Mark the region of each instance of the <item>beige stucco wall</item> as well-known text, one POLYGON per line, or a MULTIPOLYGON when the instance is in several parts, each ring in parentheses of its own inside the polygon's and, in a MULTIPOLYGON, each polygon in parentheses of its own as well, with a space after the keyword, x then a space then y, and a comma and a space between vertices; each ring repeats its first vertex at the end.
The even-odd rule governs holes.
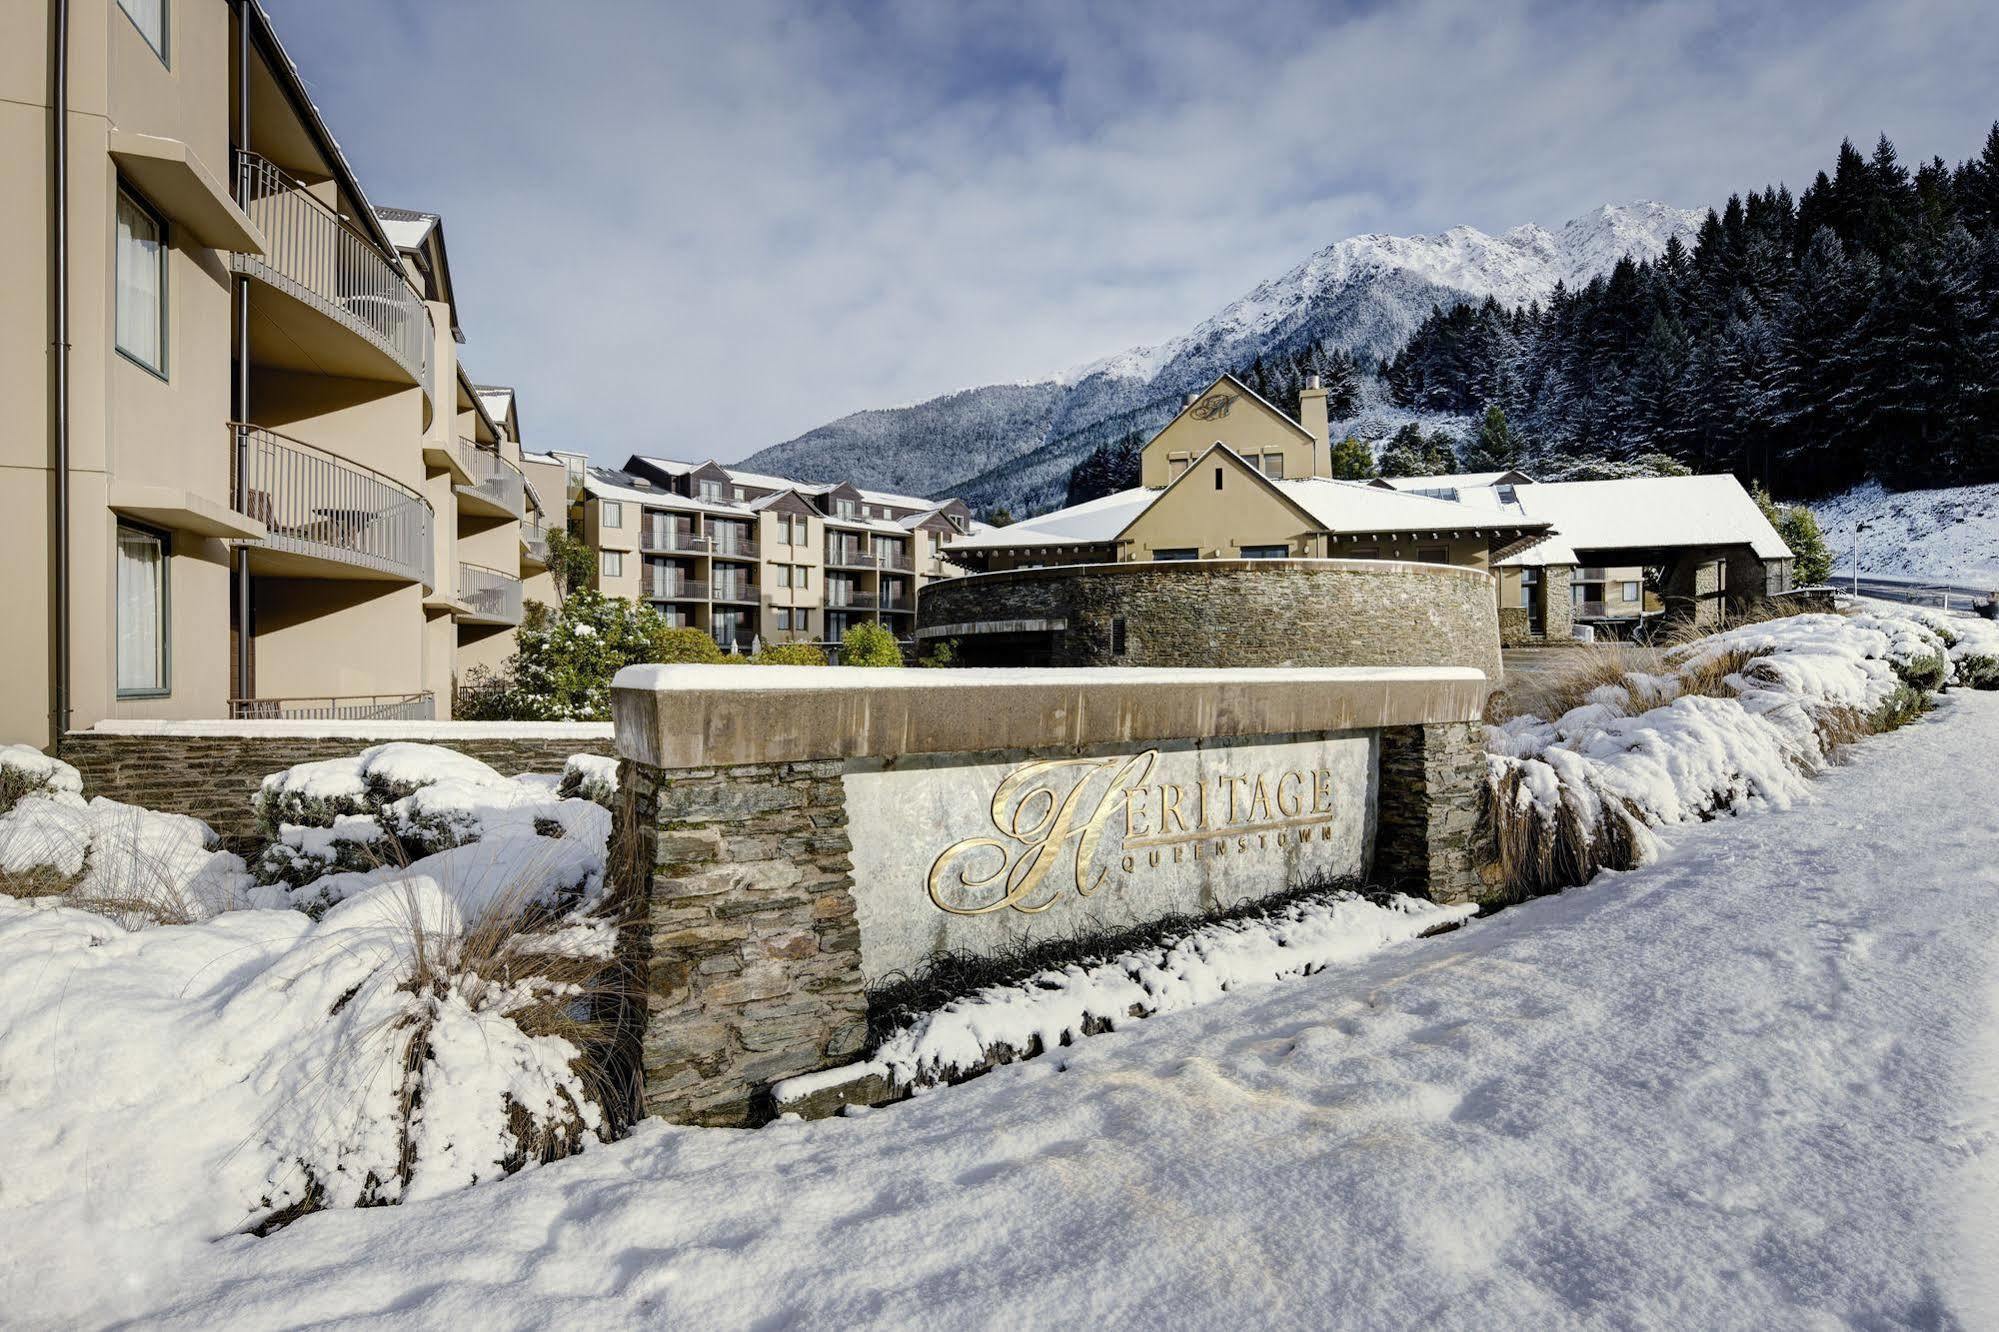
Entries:
POLYGON ((416 693, 425 687, 422 594, 415 585, 328 579, 258 579, 256 690, 261 697, 416 693))
POLYGON ((1164 487, 1173 477, 1170 461, 1176 453, 1193 459, 1219 441, 1246 457, 1270 453, 1282 453, 1285 478, 1313 475, 1314 441, 1298 425, 1250 395, 1221 383, 1183 411, 1144 447, 1141 460, 1141 483, 1148 487, 1164 487), (1193 414, 1203 403, 1212 401, 1219 395, 1234 395, 1225 414, 1202 419, 1193 414))
POLYGON ((1284 545, 1296 556, 1322 554, 1310 519, 1277 494, 1240 460, 1226 453, 1212 453, 1201 465, 1200 471, 1169 487, 1120 537, 1120 560, 1150 561, 1160 549, 1197 548, 1202 558, 1235 558, 1242 546, 1284 545))
MULTIPOLYGON (((584 507, 584 537, 598 557, 593 574, 593 586, 606 595, 636 599, 640 596, 642 560, 638 551, 642 509, 639 503, 629 500, 622 501, 621 525, 615 529, 603 526, 603 502, 593 497, 584 507), (608 577, 603 573, 602 552, 608 550, 623 552, 621 576, 608 577)), ((706 579, 705 568, 695 576, 706 579)))

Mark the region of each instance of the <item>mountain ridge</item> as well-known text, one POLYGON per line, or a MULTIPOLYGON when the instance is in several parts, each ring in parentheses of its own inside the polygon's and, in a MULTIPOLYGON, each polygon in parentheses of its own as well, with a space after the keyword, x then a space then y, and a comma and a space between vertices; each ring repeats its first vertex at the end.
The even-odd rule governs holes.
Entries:
POLYGON ((1433 306, 1491 297, 1508 306, 1544 299, 1559 281, 1575 287, 1608 270, 1624 255, 1649 260, 1674 236, 1689 244, 1704 214, 1643 199, 1627 205, 1602 205, 1552 230, 1531 222, 1492 236, 1468 225, 1422 236, 1360 235, 1328 244, 1280 276, 1263 282, 1179 336, 1081 364, 1043 381, 971 387, 906 406, 855 412, 748 456, 741 466, 811 480, 851 479, 863 486, 914 494, 960 496, 982 509, 1005 505, 1018 513, 1058 503, 1070 469, 1090 449, 1129 430, 1149 431, 1169 420, 1185 393, 1201 389, 1221 371, 1313 344, 1369 364, 1398 350, 1433 306))

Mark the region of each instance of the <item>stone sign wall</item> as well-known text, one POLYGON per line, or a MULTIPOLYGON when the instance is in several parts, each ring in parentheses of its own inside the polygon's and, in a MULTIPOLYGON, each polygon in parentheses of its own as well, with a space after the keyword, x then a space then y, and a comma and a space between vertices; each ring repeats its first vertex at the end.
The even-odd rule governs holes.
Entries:
POLYGON ((1303 884, 1361 877, 1368 867, 1377 756, 1373 735, 1361 732, 1238 743, 1171 741, 1140 748, 1112 747, 1072 756, 1042 757, 1019 751, 983 762, 977 756, 929 755, 856 767, 843 778, 865 979, 872 984, 945 951, 994 952, 1020 940, 1063 938, 1180 914, 1211 912, 1303 884))
POLYGON ((980 951, 1203 911, 1352 873, 1448 901, 1479 891, 1471 828, 1483 766, 1476 727, 1487 685, 1480 671, 1462 668, 1175 670, 1126 669, 893 671, 833 668, 629 667, 615 682, 613 705, 622 780, 612 876, 628 922, 627 956, 643 960, 648 987, 637 1038, 646 1111, 680 1122, 751 1124, 768 1115, 772 1083, 853 1061, 863 1053, 868 986, 945 948, 980 951))

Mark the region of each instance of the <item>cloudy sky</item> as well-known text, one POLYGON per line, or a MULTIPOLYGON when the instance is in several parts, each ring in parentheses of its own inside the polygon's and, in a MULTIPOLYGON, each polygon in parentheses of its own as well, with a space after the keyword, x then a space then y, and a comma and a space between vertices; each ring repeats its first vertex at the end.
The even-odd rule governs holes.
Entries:
POLYGON ((1885 130, 1907 158, 1972 155, 1999 110, 1999 31, 1990 0, 1897 0, 1543 4, 1490 0, 1398 4, 968 3, 916 0, 863 4, 602 0, 265 0, 374 202, 443 213, 474 376, 517 384, 530 446, 579 448, 612 463, 634 450, 730 460, 853 410, 918 400, 974 384, 1030 379, 1178 332, 1327 243, 1354 234, 1557 223, 1599 204, 1651 197, 1693 208, 1778 178, 1800 188, 1846 135, 1867 144, 1885 130))

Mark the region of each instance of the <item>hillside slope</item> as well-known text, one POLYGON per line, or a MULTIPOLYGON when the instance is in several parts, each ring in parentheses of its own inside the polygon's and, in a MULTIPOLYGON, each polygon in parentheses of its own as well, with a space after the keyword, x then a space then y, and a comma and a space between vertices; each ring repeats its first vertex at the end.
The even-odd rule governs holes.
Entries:
POLYGON ((1852 573, 1855 523, 1866 523, 1868 530, 1860 535, 1860 573, 1893 577, 1918 577, 1973 584, 1986 580, 1999 587, 1999 483, 1901 492, 1889 491, 1871 482, 1810 505, 1833 553, 1835 570, 1852 573))
POLYGON ((1238 299, 1182 336, 1089 363, 1043 383, 974 388, 903 408, 856 413, 749 456, 743 466, 817 481, 850 476, 865 485, 920 494, 959 494, 981 506, 1007 504, 1019 514, 1058 501, 1069 470, 1086 451, 1131 429, 1149 433, 1170 418, 1185 393, 1203 388, 1219 372, 1314 343, 1369 363, 1398 349, 1433 306, 1490 297, 1511 305, 1543 298, 1558 281, 1575 285, 1609 269, 1625 254, 1648 259, 1663 249, 1669 236, 1690 240, 1701 215, 1654 202, 1597 208, 1554 231, 1530 224, 1493 236, 1464 225, 1430 237, 1367 235, 1339 241, 1238 299))

